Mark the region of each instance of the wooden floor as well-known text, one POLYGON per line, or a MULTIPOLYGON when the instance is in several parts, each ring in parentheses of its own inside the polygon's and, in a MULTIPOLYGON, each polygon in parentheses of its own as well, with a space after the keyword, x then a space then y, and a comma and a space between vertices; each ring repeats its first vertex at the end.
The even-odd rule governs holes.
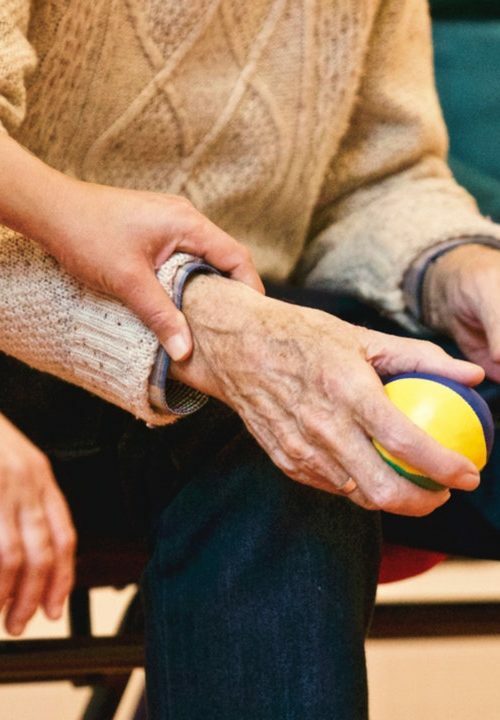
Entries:
MULTIPOLYGON (((370 690, 371 720, 500 720, 500 635, 492 638, 477 639, 473 638, 459 639, 451 638, 435 640, 371 640, 368 644, 368 663, 370 690)), ((458 600, 465 601, 500 601, 500 563, 453 563, 440 566, 417 578, 379 587, 379 598, 385 602, 410 602, 458 600)))
MULTIPOLYGON (((500 720, 500 637, 483 639, 397 640, 370 640, 367 649, 371 696, 371 720, 500 720)), ((426 600, 500 600, 500 563, 453 563, 441 566, 418 578, 381 587, 379 595, 383 602, 422 602, 426 600)), ((87 689, 76 689, 66 683, 0 686, 0 720, 77 720, 88 695, 87 689)), ((110 590, 96 591, 93 596, 99 620, 97 631, 103 634, 112 632, 120 609, 131 595, 132 588, 119 593, 110 590)), ((131 710, 141 690, 143 679, 142 671, 136 671, 120 711, 118 720, 129 720, 131 710)), ((50 624, 37 615, 28 631, 31 637, 45 637, 48 631, 54 636, 64 636, 65 621, 50 624)))

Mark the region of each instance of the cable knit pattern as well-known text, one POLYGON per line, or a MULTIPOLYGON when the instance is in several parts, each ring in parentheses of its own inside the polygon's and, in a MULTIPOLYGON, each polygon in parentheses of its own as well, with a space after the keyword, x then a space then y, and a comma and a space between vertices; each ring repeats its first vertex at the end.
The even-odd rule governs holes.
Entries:
POLYGON ((29 0, 3 0, 0 4, 0 130, 17 127, 23 119, 26 99, 25 78, 34 68, 36 61, 34 52, 26 38, 29 16, 29 0))
MULTIPOLYGON (((74 383, 125 409, 152 424, 165 424, 175 419, 172 414, 156 412, 149 404, 149 379, 158 351, 158 343, 153 333, 146 329, 134 315, 119 303, 108 297, 89 290, 61 270, 57 263, 35 244, 3 228, 0 232, 0 275, 2 279, 2 291, 0 295, 0 335, 4 351, 39 369, 74 383)), ((159 278, 168 293, 172 294, 176 273, 186 264, 191 262, 191 256, 178 253, 160 269, 159 278)))
MULTIPOLYGON (((4 128, 43 160, 68 174, 105 184, 184 194, 208 217, 250 247, 260 272, 276 281, 294 276, 307 283, 356 293, 404 321, 406 316, 401 284, 406 268, 424 248, 456 236, 485 235, 500 238, 499 227, 480 217, 473 201, 456 186, 445 165, 446 137, 433 84, 428 11, 424 0, 191 0, 2 0, 0 11, 0 120, 4 128)), ((154 338, 117 304, 79 288, 31 243, 6 232, 2 233, 2 310, 9 313, 0 347, 24 360, 79 384, 153 422, 161 421, 146 405, 147 375, 156 349, 154 338), (43 306, 50 324, 35 313, 43 306)))

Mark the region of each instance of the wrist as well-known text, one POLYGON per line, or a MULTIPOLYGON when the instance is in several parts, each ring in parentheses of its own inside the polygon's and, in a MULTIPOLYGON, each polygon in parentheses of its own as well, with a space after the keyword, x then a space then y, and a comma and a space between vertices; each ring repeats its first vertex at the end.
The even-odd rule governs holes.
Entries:
POLYGON ((266 298, 242 283, 215 275, 196 274, 189 278, 184 289, 182 309, 188 321, 193 336, 194 346, 193 352, 188 360, 181 362, 171 362, 170 373, 172 378, 225 402, 229 402, 226 390, 228 384, 227 369, 235 363, 241 364, 242 359, 250 365, 255 361, 256 350, 255 333, 262 325, 268 312, 268 304, 276 301, 266 298))
POLYGON ((500 241, 493 237, 485 236, 473 236, 469 237, 461 237, 448 240, 428 248, 417 257, 408 268, 404 276, 402 286, 406 307, 412 317, 423 324, 429 324, 424 312, 423 305, 424 285, 425 279, 432 267, 444 256, 462 247, 487 247, 500 249, 500 241))

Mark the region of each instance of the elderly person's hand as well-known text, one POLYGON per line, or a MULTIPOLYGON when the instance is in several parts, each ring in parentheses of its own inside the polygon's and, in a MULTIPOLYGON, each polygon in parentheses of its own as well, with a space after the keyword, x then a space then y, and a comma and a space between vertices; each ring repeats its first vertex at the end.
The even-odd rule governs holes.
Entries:
POLYGON ((400 514, 423 515, 443 504, 449 497, 448 489, 437 492, 425 490, 400 477, 380 458, 371 441, 374 437, 394 455, 404 460, 447 488, 471 490, 479 484, 479 475, 472 463, 463 456, 446 449, 407 419, 386 397, 379 375, 410 371, 434 372, 472 386, 485 376, 480 368, 468 362, 452 359, 443 350, 428 342, 395 337, 354 326, 325 313, 263 297, 242 285, 220 277, 196 276, 187 286, 184 297, 184 308, 195 337, 195 350, 189 361, 172 365, 172 376, 224 401, 242 417, 247 427, 277 466, 292 479, 332 493, 349 493, 349 498, 366 508, 378 508, 400 514))
POLYGON ((427 271, 424 286, 423 304, 425 311, 425 319, 429 326, 450 335, 469 359, 484 368, 488 377, 495 381, 500 382, 500 250, 481 245, 460 245, 439 258, 427 271))
POLYGON ((14 635, 20 635, 38 607, 42 607, 49 618, 54 619, 60 617, 64 603, 73 585, 76 537, 67 505, 54 479, 50 465, 45 455, 4 417, 0 414, 0 609, 6 608, 5 626, 8 632, 14 635))
POLYGON ((192 349, 192 338, 183 314, 177 309, 156 278, 155 271, 175 252, 186 252, 202 258, 219 270, 261 292, 263 287, 247 249, 197 211, 187 199, 173 195, 117 188, 76 180, 51 168, 30 154, 8 136, 0 134, 0 222, 39 242, 72 275, 94 289, 117 298, 133 311, 156 335, 170 356, 177 360, 187 357, 192 349))

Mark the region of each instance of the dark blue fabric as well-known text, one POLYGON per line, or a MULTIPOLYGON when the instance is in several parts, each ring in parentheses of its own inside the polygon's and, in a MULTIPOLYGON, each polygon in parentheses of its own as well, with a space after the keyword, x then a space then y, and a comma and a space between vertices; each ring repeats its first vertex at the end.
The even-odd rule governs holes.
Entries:
POLYGON ((366 679, 363 648, 375 592, 379 552, 378 514, 361 510, 348 501, 292 482, 278 471, 244 430, 194 471, 191 480, 162 514, 153 555, 143 582, 146 612, 147 682, 150 720, 365 720, 367 716, 366 679))

